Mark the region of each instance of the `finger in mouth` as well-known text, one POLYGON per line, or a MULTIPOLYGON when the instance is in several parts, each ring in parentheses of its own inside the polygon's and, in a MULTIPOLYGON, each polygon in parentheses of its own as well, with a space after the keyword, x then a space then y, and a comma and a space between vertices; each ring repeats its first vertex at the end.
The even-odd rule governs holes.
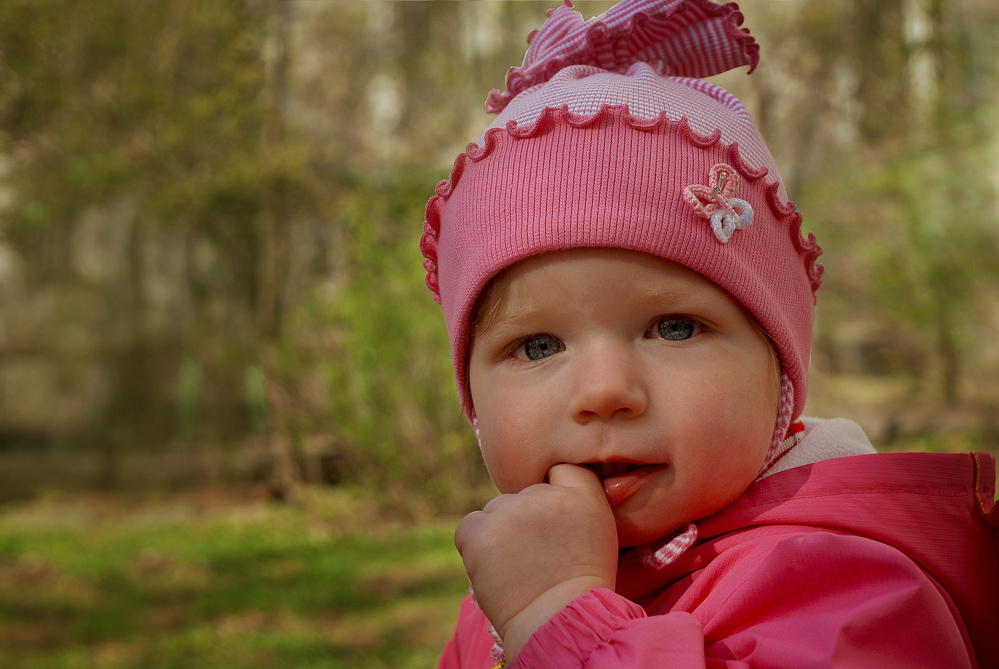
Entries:
POLYGON ((643 466, 636 463, 624 461, 609 462, 585 463, 585 466, 594 471, 601 480, 629 473, 643 466))

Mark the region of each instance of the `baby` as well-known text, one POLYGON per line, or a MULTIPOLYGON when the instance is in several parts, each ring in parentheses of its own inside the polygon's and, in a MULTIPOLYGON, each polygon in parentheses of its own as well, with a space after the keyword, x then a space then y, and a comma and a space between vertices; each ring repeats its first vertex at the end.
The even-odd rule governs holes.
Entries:
POLYGON ((500 496, 462 521, 455 535, 474 593, 462 606, 454 637, 444 650, 440 667, 809 666, 999 667, 999 567, 993 461, 984 454, 876 454, 860 428, 847 420, 803 420, 814 301, 822 273, 815 236, 801 237, 801 216, 789 202, 775 165, 746 110, 731 94, 700 79, 741 65, 757 66, 758 49, 735 5, 698 0, 625 0, 598 18, 584 23, 568 0, 531 37, 524 65, 509 72, 505 93, 491 92, 486 107, 499 117, 458 159, 429 202, 423 239, 427 282, 442 306, 449 333, 459 393, 500 496))

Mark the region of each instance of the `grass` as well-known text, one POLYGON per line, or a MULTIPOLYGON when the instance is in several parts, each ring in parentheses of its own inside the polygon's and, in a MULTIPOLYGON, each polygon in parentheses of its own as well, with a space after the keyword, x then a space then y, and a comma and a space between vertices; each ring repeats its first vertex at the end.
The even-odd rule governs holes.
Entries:
MULTIPOLYGON (((453 626, 459 601, 467 591, 467 581, 452 542, 453 523, 433 523, 412 527, 371 522, 357 505, 343 500, 333 508, 309 503, 292 509, 255 500, 198 507, 190 501, 130 504, 91 499, 45 500, 0 511, 0 666, 6 669, 63 668, 317 667, 398 668, 433 666, 453 626)), ((330 493, 313 492, 313 501, 330 493)))

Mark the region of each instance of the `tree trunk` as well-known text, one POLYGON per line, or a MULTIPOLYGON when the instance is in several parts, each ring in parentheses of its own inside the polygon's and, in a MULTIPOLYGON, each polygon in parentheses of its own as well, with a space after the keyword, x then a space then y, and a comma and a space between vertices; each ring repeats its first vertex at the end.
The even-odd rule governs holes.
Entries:
MULTIPOLYGON (((272 458, 271 486, 275 497, 289 503, 300 499, 300 469, 296 462, 293 441, 284 418, 289 409, 287 401, 270 391, 277 377, 272 349, 281 338, 284 307, 283 300, 288 275, 290 222, 286 182, 282 179, 268 181, 261 231, 260 280, 256 308, 261 356, 267 378, 268 429, 272 458)), ((289 47, 292 18, 292 3, 288 0, 281 0, 276 6, 274 15, 273 54, 268 65, 267 89, 269 114, 264 139, 266 154, 283 151, 284 146, 290 58, 289 47)))
MULTIPOLYGON (((283 308, 282 299, 287 270, 289 242, 289 221, 286 183, 281 179, 273 179, 267 183, 260 235, 260 277, 256 308, 259 329, 266 340, 276 341, 280 335, 283 308)), ((281 151, 284 143, 286 116, 289 61, 289 36, 292 17, 292 4, 287 0, 282 0, 276 7, 274 18, 274 53, 268 64, 267 90, 269 113, 264 137, 265 155, 281 151)))

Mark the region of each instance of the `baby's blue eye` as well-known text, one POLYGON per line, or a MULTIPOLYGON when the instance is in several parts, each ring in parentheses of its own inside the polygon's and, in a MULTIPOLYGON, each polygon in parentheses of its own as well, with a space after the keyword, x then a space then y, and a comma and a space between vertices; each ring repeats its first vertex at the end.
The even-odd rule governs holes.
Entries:
POLYGON ((692 337, 695 333, 697 326, 691 320, 681 317, 663 317, 656 324, 656 331, 661 338, 668 341, 683 341, 692 337))
POLYGON ((530 360, 534 361, 546 358, 564 349, 564 345, 558 339, 551 335, 540 335, 530 338, 522 344, 524 355, 530 360))

